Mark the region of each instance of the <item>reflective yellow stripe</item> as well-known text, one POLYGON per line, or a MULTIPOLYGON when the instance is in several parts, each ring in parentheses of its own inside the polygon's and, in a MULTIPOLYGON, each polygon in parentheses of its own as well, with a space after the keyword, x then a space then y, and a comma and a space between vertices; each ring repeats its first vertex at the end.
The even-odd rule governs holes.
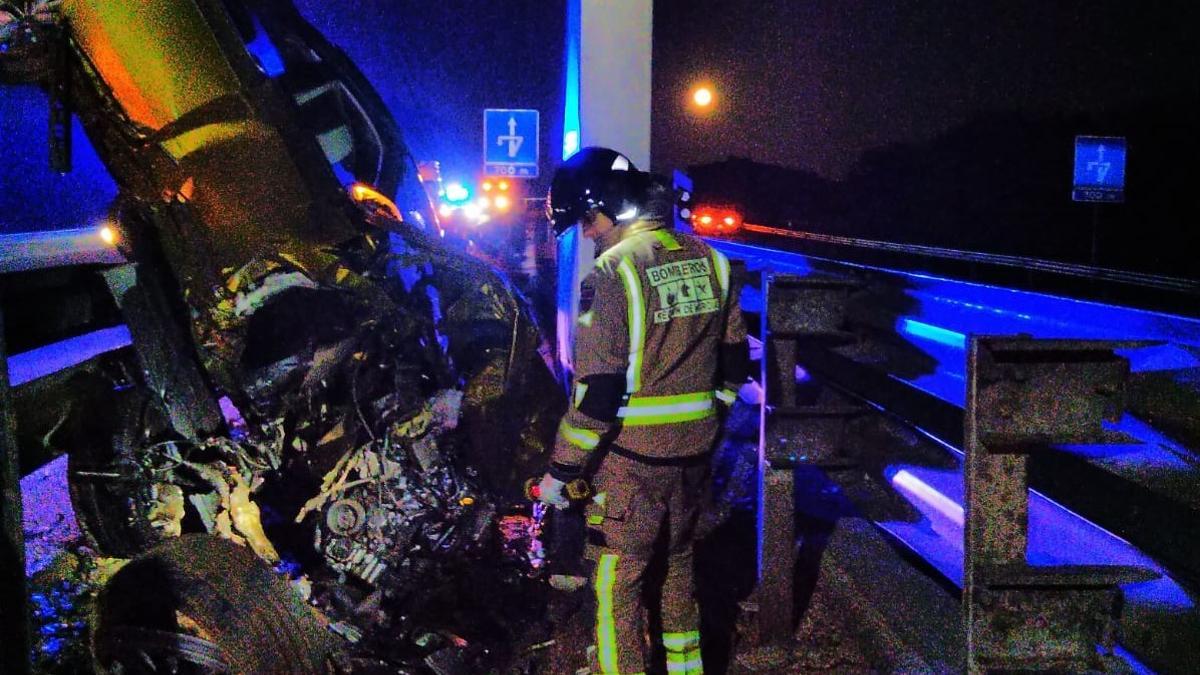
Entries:
POLYGON ((580 315, 577 320, 577 324, 587 327, 591 327, 592 325, 594 316, 592 310, 580 315))
POLYGON ((693 630, 684 632, 667 632, 662 634, 662 643, 668 652, 676 652, 681 653, 698 647, 700 643, 700 634, 699 630, 693 630))
POLYGON ((631 396, 626 407, 635 408, 643 408, 685 403, 709 401, 713 398, 714 393, 707 391, 673 395, 655 396, 631 396))
POLYGON ((575 384, 573 402, 574 407, 578 408, 586 395, 589 385, 581 382, 575 384))
POLYGON ((633 427, 638 426, 650 426, 681 423, 706 419, 715 415, 715 411, 711 404, 706 409, 677 412, 658 415, 645 415, 625 419, 625 426, 633 427))
POLYGON ((730 268, 730 264, 727 257, 715 249, 713 249, 712 256, 714 263, 714 267, 718 281, 722 294, 722 301, 727 300, 729 290, 730 268))
POLYGON ((622 279, 627 299, 627 313, 629 336, 630 341, 627 374, 627 393, 633 393, 641 389, 641 375, 643 352, 645 340, 645 316, 644 301, 640 279, 630 258, 625 257, 618 266, 618 272, 622 279))
POLYGON ((654 230, 653 233, 668 251, 676 251, 682 248, 676 239, 668 232, 664 230, 654 230))
POLYGON ((704 419, 714 414, 714 392, 697 392, 686 394, 665 396, 631 397, 626 405, 619 409, 617 415, 624 420, 625 426, 642 426, 675 423, 704 419))
POLYGON ((602 673, 617 673, 618 659, 615 624, 613 614, 613 602, 612 591, 615 580, 618 556, 614 554, 602 554, 598 563, 595 584, 595 591, 597 602, 596 634, 599 665, 602 673))
POLYGON ((690 657, 680 654, 667 654, 667 672, 671 674, 694 675, 703 675, 703 667, 702 660, 698 652, 694 657, 690 657))
POLYGON ((560 424, 558 431, 565 439, 573 445, 582 449, 587 450, 595 449, 599 443, 600 438, 598 434, 588 430, 575 427, 571 425, 564 419, 560 424))
POLYGON ((666 652, 668 673, 677 673, 685 675, 702 675, 703 669, 700 646, 700 634, 698 630, 682 632, 663 633, 662 640, 666 652))
POLYGON ((714 392, 715 397, 724 403, 731 404, 736 400, 737 392, 731 389, 722 389, 714 392))

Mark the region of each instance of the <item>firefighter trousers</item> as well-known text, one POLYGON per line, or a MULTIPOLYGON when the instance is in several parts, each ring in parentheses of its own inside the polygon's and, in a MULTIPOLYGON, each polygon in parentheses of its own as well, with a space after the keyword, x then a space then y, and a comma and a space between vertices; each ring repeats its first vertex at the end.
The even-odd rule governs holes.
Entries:
POLYGON ((665 548, 666 572, 661 591, 662 635, 650 637, 661 639, 667 658, 667 672, 672 675, 697 675, 702 673, 698 608, 694 597, 693 542, 700 510, 708 494, 710 467, 707 454, 676 463, 648 463, 609 451, 593 478, 598 497, 588 508, 589 547, 597 562, 593 585, 596 598, 595 637, 600 672, 606 674, 633 674, 647 672, 648 650, 644 640, 644 581, 656 551, 665 548))

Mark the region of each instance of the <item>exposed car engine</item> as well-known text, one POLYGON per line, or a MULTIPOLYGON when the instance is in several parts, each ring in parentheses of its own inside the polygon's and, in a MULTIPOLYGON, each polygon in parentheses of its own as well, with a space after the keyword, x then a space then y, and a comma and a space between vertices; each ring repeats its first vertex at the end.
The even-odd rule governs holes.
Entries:
POLYGON ((397 586, 414 581, 420 566, 412 560, 413 556, 434 558, 479 543, 492 525, 495 508, 480 500, 481 490, 448 461, 437 444, 440 433, 456 425, 460 392, 450 390, 440 393, 418 417, 397 428, 388 439, 345 455, 322 486, 320 494, 312 499, 297 518, 302 518, 309 510, 320 509, 313 542, 332 570, 351 575, 373 586, 397 586))

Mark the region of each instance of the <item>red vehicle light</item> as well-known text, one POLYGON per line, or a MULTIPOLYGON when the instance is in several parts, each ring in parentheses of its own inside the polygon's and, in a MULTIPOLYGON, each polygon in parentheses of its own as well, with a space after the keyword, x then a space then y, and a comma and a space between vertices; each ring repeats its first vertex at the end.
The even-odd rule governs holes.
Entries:
POLYGON ((735 208, 724 206, 699 206, 694 210, 692 221, 694 231, 698 234, 704 236, 726 235, 735 233, 741 228, 742 218, 735 208))

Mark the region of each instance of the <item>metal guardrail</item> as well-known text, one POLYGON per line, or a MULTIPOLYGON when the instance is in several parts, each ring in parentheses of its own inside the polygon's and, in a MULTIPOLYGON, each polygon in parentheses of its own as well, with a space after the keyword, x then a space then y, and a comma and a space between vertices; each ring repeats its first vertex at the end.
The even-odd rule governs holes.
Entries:
POLYGON ((70 265, 91 264, 114 264, 124 262, 124 258, 116 248, 102 239, 99 228, 79 228, 69 230, 43 231, 0 235, 0 274, 18 272, 70 265))
POLYGON ((910 384, 961 408, 963 401, 964 352, 967 334, 1027 334, 1038 338, 1159 340, 1166 346, 1132 355, 1133 372, 1200 367, 1200 319, 1192 317, 960 280, 954 278, 841 261, 746 243, 720 239, 708 241, 731 257, 774 271, 859 280, 868 284, 870 295, 854 319, 870 323, 874 329, 893 333, 909 344, 912 355, 936 363, 936 370, 896 375, 910 384))
MULTIPOLYGON (((751 269, 761 269, 763 274, 791 271, 816 282, 843 279, 864 281, 871 287, 857 297, 855 322, 867 317, 875 328, 899 337, 936 367, 941 384, 935 387, 902 373, 877 372, 877 378, 857 382, 878 395, 881 382, 897 389, 898 420, 911 419, 901 409, 934 405, 933 417, 949 422, 951 433, 929 438, 945 448, 962 443, 966 350, 972 334, 1027 333, 1039 338, 1138 339, 1166 342, 1163 346, 1122 345, 1123 356, 1133 354, 1133 368, 1156 372, 1164 368, 1199 368, 1200 321, 1193 318, 1075 300, 857 264, 721 240, 712 242, 733 258, 747 260, 751 269), (863 305, 864 298, 885 303, 868 312, 863 305), (954 373, 939 372, 953 367, 954 373)), ((917 507, 921 512, 952 511, 958 513, 936 514, 933 527, 903 523, 878 523, 902 542, 909 532, 926 539, 939 532, 957 539, 932 550, 930 541, 903 542, 951 581, 960 581, 964 571, 962 472, 908 465, 902 459, 889 463, 897 475, 888 478, 899 493, 918 492, 932 503, 917 507), (943 485, 920 483, 918 477, 949 483, 943 485), (938 527, 938 516, 948 521, 938 527)), ((1178 651, 1170 640, 1161 640, 1162 602, 1192 606, 1175 581, 1165 577, 1159 582, 1134 584, 1138 597, 1132 605, 1139 635, 1132 639, 1140 655, 1146 647, 1154 661, 1178 662, 1178 651)), ((1093 564, 1083 542, 1107 538, 1112 549, 1101 556, 1105 562, 1162 570, 1145 556, 1085 520, 1067 536, 1083 548, 1055 557, 1043 538, 1031 552, 1037 559, 1058 560, 1060 565, 1093 564)), ((822 377, 847 365, 862 370, 881 365, 855 364, 831 351, 810 370, 807 358, 826 351, 819 344, 815 354, 806 353, 805 371, 822 377)), ((1079 520, 1078 516, 1031 491, 1030 512, 1043 520, 1050 515, 1079 520)), ((748 309, 764 312, 777 304, 772 298, 750 296, 748 309)), ((798 312, 807 312, 803 297, 786 302, 798 312)), ((1137 660, 1116 645, 1111 650, 1132 665, 1137 660)), ((1192 635, 1190 627, 1179 626, 1180 634, 1192 635)), ((868 363, 880 356, 867 350, 868 363)), ((870 396, 865 402, 889 400, 870 396)), ((788 355, 776 350, 775 360, 788 355)), ((834 335, 836 327, 824 332, 834 335)))
POLYGON ((965 533, 963 603, 967 640, 967 669, 970 674, 1026 670, 1108 671, 1120 664, 1115 652, 1123 602, 1121 585, 1149 581, 1161 577, 1155 570, 1129 565, 1031 565, 1028 561, 1029 521, 1028 456, 1050 451, 1052 443, 1106 443, 1126 440, 1102 428, 1102 420, 1119 416, 1129 364, 1114 352, 1129 345, 1111 342, 973 336, 968 347, 968 393, 965 413, 964 512, 965 533))
POLYGON ((1193 294, 1200 300, 1200 281, 1034 258, 997 254, 992 254, 912 244, 903 244, 776 228, 747 223, 742 227, 749 232, 778 236, 825 244, 844 246, 909 255, 938 258, 963 262, 985 264, 1051 273, 1083 278, 1141 286, 1146 288, 1193 294))
MULTIPOLYGON (((0 643, 0 672, 18 675, 30 672, 30 657, 33 640, 30 630, 20 475, 19 451, 12 426, 13 417, 11 388, 71 366, 129 342, 128 331, 122 326, 94 332, 9 358, 4 337, 3 309, 0 307, 0 623, 6 626, 6 636, 0 643)), ((113 245, 105 241, 98 228, 80 228, 68 230, 45 231, 0 235, 0 275, 77 265, 119 263, 125 260, 113 245)))

